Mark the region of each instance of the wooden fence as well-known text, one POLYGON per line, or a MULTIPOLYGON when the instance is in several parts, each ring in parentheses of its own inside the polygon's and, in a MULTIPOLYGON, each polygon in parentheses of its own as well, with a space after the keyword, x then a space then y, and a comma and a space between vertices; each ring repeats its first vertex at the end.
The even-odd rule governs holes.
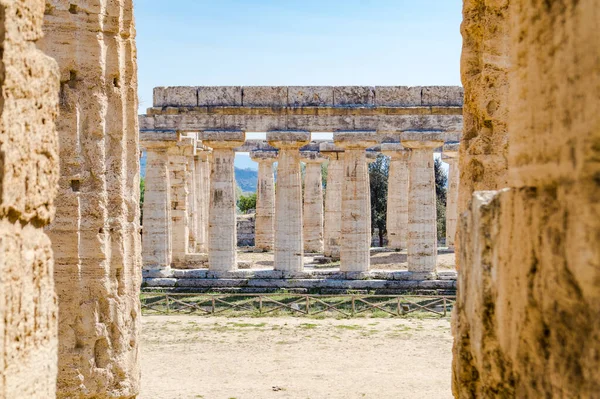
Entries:
POLYGON ((161 314, 165 315, 174 314, 213 315, 225 314, 229 315, 235 312, 257 315, 288 314, 303 316, 330 315, 344 316, 349 318, 369 313, 392 317, 400 317, 417 312, 444 317, 448 316, 455 302, 455 296, 397 295, 319 295, 282 293, 274 294, 212 294, 144 292, 141 297, 142 310, 145 315, 161 314))

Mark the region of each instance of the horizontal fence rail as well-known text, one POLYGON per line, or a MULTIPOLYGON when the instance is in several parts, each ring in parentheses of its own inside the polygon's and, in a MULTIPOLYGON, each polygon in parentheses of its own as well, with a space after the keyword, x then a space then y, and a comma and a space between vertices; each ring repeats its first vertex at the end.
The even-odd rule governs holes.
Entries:
POLYGON ((142 311, 146 315, 161 315, 179 314, 202 315, 229 315, 236 312, 249 313, 255 315, 288 315, 307 316, 330 315, 346 317, 354 317, 367 314, 394 317, 401 317, 414 313, 428 314, 443 317, 448 316, 455 302, 455 296, 399 295, 322 295, 300 294, 212 294, 145 292, 141 296, 142 311))

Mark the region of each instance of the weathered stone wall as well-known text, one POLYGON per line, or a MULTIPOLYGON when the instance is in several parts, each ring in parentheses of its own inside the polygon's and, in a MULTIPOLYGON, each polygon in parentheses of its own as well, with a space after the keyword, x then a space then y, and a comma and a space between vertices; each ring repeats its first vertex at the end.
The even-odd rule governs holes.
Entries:
POLYGON ((59 398, 82 398, 133 397, 138 393, 140 371, 138 361, 138 336, 140 324, 139 290, 141 279, 141 268, 139 222, 139 162, 137 114, 137 74, 134 21, 132 0, 71 2, 64 0, 46 0, 43 48, 58 61, 60 68, 60 117, 57 122, 60 142, 60 177, 56 219, 49 231, 55 253, 55 277, 59 303, 59 371, 57 385, 59 398))
POLYGON ((0 110, 0 398, 51 398, 55 396, 55 383, 57 368, 57 306, 53 277, 53 262, 51 244, 43 229, 54 216, 54 200, 58 178, 58 142, 54 123, 58 108, 58 69, 55 62, 37 49, 35 43, 42 35, 44 2, 40 0, 0 0, 1 55, 0 64, 1 105, 0 110))
POLYGON ((461 246, 457 304, 453 329, 455 337, 453 390, 456 397, 596 397, 600 391, 600 289, 600 183, 600 61, 598 57, 600 13, 600 0, 570 0, 551 2, 532 2, 524 0, 510 0, 510 55, 515 68, 510 73, 509 142, 509 189, 490 193, 478 193, 469 212, 461 219, 461 246))
POLYGON ((458 210, 460 214, 465 210, 474 191, 499 189, 507 186, 507 163, 508 145, 507 124, 508 102, 508 69, 510 65, 508 47, 508 0, 463 0, 463 20, 461 28, 463 43, 461 62, 461 76, 464 89, 463 121, 464 125, 460 151, 460 185, 458 210))

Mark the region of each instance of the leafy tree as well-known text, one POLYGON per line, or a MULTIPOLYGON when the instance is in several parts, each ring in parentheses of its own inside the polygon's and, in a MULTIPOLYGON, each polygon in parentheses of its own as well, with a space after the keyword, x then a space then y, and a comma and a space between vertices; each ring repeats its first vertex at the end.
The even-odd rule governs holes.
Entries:
POLYGON ((447 186, 447 175, 442 166, 442 162, 440 158, 436 158, 434 163, 435 177, 436 199, 437 221, 437 236, 438 240, 442 240, 446 234, 446 208, 447 186))
POLYGON ((379 228, 379 236, 380 246, 383 246, 383 237, 386 230, 387 196, 388 191, 389 159, 381 154, 380 154, 375 162, 371 163, 369 166, 370 190, 371 202, 371 236, 375 228, 379 228))
POLYGON ((257 194, 255 193, 251 193, 247 195, 243 195, 239 196, 237 203, 238 208, 242 213, 246 213, 250 210, 255 210, 256 208, 257 194))
POLYGON ((144 178, 140 178, 140 225, 144 224, 143 223, 143 208, 145 192, 145 180, 144 178))

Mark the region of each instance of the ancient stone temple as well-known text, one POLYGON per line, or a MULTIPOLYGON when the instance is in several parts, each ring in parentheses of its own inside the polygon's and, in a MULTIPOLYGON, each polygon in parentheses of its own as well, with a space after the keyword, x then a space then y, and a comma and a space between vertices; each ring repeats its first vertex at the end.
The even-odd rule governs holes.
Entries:
POLYGON ((58 140, 54 124, 58 109, 58 70, 56 62, 37 49, 35 42, 42 37, 44 1, 3 1, 1 26, 2 70, 0 81, 2 96, 2 107, 0 111, 0 370, 0 398, 54 398, 56 393, 57 355, 57 303, 54 286, 54 266, 52 245, 44 230, 54 217, 56 188, 58 177, 58 140))
POLYGON ((600 99, 597 89, 600 85, 599 37, 600 2, 596 0, 549 2, 469 0, 464 3, 464 23, 463 81, 465 88, 465 135, 460 157, 460 209, 467 210, 459 222, 460 263, 457 304, 454 316, 454 395, 461 398, 486 397, 596 397, 600 391, 600 370, 597 363, 600 350, 600 246, 598 242, 600 235, 600 99), (471 192, 480 188, 499 190, 471 192), (463 207, 467 199, 471 199, 470 207, 463 207))
POLYGON ((48 1, 45 8, 44 35, 41 45, 45 52, 56 59, 60 68, 60 116, 57 120, 60 154, 60 177, 55 221, 48 228, 55 259, 55 280, 59 306, 59 345, 57 398, 86 397, 102 398, 135 396, 139 389, 138 337, 140 326, 141 245, 139 227, 139 163, 137 105, 137 70, 132 0, 109 4, 98 0, 72 4, 61 1, 48 1))

